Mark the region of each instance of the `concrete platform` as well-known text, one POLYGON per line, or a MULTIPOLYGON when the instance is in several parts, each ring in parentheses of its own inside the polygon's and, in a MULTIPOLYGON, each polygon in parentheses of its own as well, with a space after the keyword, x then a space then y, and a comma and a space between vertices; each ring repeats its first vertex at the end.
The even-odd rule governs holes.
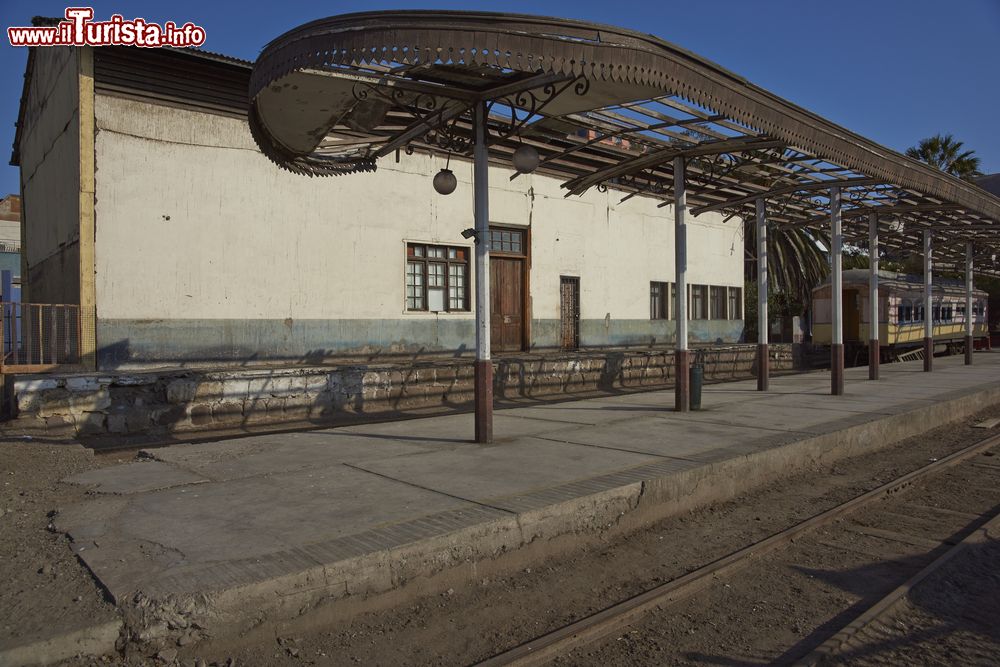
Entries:
POLYGON ((673 413, 673 392, 630 394, 498 411, 495 422, 496 445, 472 445, 473 416, 469 414, 149 449, 150 460, 88 472, 65 480, 92 488, 94 499, 61 512, 56 526, 71 535, 73 548, 123 608, 133 632, 164 636, 193 622, 213 633, 239 632, 266 618, 290 618, 320 603, 347 597, 374 595, 448 570, 494 562, 519 549, 526 553, 557 537, 629 530, 699 504, 725 499, 809 465, 877 449, 1000 401, 1000 353, 981 352, 967 368, 960 357, 935 359, 935 372, 924 374, 919 362, 882 366, 882 381, 868 382, 866 367, 847 370, 846 396, 830 397, 828 371, 772 379, 770 393, 756 392, 754 381, 706 386, 702 412, 673 413))

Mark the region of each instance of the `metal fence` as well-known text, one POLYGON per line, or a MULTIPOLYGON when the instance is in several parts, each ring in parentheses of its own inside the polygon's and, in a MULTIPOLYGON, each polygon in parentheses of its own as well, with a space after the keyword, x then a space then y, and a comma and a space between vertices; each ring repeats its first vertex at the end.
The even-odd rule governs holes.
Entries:
POLYGON ((0 302, 0 373, 21 373, 44 372, 63 366, 80 364, 81 325, 78 304, 44 304, 0 302))

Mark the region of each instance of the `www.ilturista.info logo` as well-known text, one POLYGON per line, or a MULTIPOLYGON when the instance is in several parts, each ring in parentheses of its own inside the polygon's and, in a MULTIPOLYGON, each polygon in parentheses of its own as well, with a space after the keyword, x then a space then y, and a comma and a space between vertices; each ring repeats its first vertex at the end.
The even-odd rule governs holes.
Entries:
POLYGON ((170 20, 161 26, 138 18, 127 20, 115 13, 108 21, 92 21, 95 11, 90 7, 70 7, 65 10, 65 20, 54 26, 8 27, 7 31, 10 44, 14 46, 90 46, 121 45, 151 48, 164 46, 179 47, 201 46, 205 43, 206 35, 204 28, 188 22, 181 26, 170 20))

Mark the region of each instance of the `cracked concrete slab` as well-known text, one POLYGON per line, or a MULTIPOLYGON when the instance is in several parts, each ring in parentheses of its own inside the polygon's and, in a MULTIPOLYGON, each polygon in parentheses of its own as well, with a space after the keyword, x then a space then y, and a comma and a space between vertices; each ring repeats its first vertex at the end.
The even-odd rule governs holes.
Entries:
POLYGON ((488 447, 470 443, 474 416, 465 414, 306 432, 245 437, 216 443, 189 444, 149 450, 157 460, 106 468, 67 481, 92 485, 100 494, 77 506, 64 508, 55 523, 73 539, 73 548, 118 600, 131 600, 137 591, 160 600, 199 593, 206 627, 245 628, 247 607, 259 614, 292 614, 330 597, 374 594, 448 568, 464 567, 569 532, 604 530, 638 507, 646 517, 661 516, 691 503, 722 499, 802 465, 870 449, 980 408, 978 401, 1000 401, 1000 353, 984 353, 970 370, 958 358, 936 359, 934 374, 919 373, 919 363, 884 366, 880 382, 867 382, 867 368, 847 369, 846 397, 829 396, 829 372, 772 378, 770 392, 755 392, 755 380, 705 386, 702 413, 674 413, 672 391, 608 396, 573 402, 533 405, 498 411, 494 424, 497 443, 488 447))
POLYGON ((527 493, 651 462, 657 457, 608 449, 599 450, 536 438, 525 438, 504 446, 471 446, 454 451, 401 456, 367 461, 357 465, 360 469, 458 497, 484 502, 493 497, 527 493))
POLYGON ((142 461, 111 468, 103 468, 77 474, 66 478, 65 482, 89 487, 94 492, 108 494, 133 494, 204 482, 209 480, 205 477, 164 462, 156 461, 142 461))

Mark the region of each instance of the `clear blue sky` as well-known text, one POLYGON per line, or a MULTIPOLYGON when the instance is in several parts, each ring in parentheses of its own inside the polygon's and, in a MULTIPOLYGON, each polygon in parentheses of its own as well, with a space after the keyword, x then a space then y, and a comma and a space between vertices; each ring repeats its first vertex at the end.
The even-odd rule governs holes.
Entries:
MULTIPOLYGON (((475 9, 551 15, 603 22, 651 33, 709 58, 773 92, 894 149, 901 150, 934 133, 952 133, 980 155, 984 173, 1000 172, 1000 5, 1000 0, 842 0, 838 3, 803 0, 744 0, 629 2, 615 1, 455 2, 445 0, 397 1, 294 2, 240 3, 217 0, 154 2, 93 0, 98 20, 115 13, 156 21, 195 22, 207 29, 207 49, 252 60, 271 38, 308 20, 347 12, 402 8, 475 9)), ((10 47, 4 34, 0 51, 3 97, 0 103, 0 165, 9 162, 27 49, 10 47)), ((21 2, 1 0, 3 25, 29 25, 32 15, 62 16, 66 4, 44 0, 21 2)), ((0 166, 0 195, 18 191, 17 168, 0 166)))

